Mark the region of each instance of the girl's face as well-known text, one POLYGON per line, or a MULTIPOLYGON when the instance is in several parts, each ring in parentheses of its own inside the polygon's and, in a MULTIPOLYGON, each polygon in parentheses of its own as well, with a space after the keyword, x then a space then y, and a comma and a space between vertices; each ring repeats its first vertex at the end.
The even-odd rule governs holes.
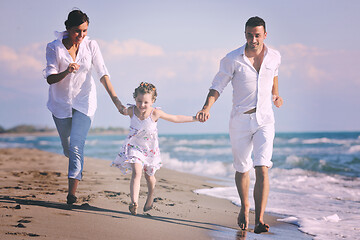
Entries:
POLYGON ((152 94, 148 93, 144 94, 140 94, 140 92, 135 99, 136 103, 136 106, 140 112, 140 113, 144 113, 149 110, 154 102, 152 94))
POLYGON ((88 22, 85 22, 78 26, 75 26, 68 30, 69 36, 73 44, 80 44, 87 35, 88 26, 88 22))

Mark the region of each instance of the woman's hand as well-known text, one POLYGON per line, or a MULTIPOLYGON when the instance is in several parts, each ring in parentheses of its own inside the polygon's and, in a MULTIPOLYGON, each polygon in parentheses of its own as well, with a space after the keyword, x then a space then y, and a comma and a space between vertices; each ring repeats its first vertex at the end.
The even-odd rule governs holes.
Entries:
POLYGON ((67 69, 68 73, 76 73, 76 72, 80 67, 81 66, 76 63, 70 63, 67 69))
POLYGON ((120 113, 124 115, 129 115, 128 112, 128 108, 124 107, 126 106, 121 105, 120 109, 119 107, 117 107, 120 113))

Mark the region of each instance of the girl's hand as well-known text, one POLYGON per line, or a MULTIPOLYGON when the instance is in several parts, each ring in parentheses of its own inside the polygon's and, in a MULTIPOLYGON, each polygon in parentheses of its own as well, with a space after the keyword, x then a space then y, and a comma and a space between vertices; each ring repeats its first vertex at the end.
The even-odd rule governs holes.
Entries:
POLYGON ((209 111, 202 109, 204 110, 200 110, 196 115, 196 119, 200 122, 205 122, 210 118, 210 114, 209 111))
POLYGON ((119 100, 115 103, 115 104, 119 112, 124 115, 128 115, 128 110, 124 105, 123 106, 119 100))
POLYGON ((76 63, 70 63, 67 69, 68 72, 71 73, 76 73, 76 72, 80 67, 81 66, 76 63))
POLYGON ((122 108, 120 109, 119 110, 120 113, 124 115, 129 115, 128 111, 128 107, 127 109, 126 107, 122 105, 122 108))

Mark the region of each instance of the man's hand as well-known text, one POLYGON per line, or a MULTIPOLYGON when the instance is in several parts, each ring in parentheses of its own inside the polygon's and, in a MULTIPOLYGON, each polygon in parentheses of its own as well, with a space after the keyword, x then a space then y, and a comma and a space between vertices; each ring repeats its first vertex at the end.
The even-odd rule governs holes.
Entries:
POLYGON ((280 107, 281 107, 283 103, 283 99, 279 96, 273 95, 273 101, 275 106, 279 108, 280 107))
POLYGON ((210 114, 209 111, 207 111, 203 109, 204 110, 200 110, 196 115, 196 119, 201 122, 205 122, 210 118, 210 114))

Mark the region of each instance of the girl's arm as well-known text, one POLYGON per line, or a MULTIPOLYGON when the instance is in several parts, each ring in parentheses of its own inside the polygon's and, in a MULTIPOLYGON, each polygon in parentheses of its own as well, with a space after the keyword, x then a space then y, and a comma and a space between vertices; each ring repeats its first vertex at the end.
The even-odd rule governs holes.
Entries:
POLYGON ((194 116, 175 115, 165 113, 164 111, 157 109, 155 111, 154 109, 155 121, 156 121, 160 118, 171 122, 178 123, 193 122, 197 121, 196 117, 194 116))

